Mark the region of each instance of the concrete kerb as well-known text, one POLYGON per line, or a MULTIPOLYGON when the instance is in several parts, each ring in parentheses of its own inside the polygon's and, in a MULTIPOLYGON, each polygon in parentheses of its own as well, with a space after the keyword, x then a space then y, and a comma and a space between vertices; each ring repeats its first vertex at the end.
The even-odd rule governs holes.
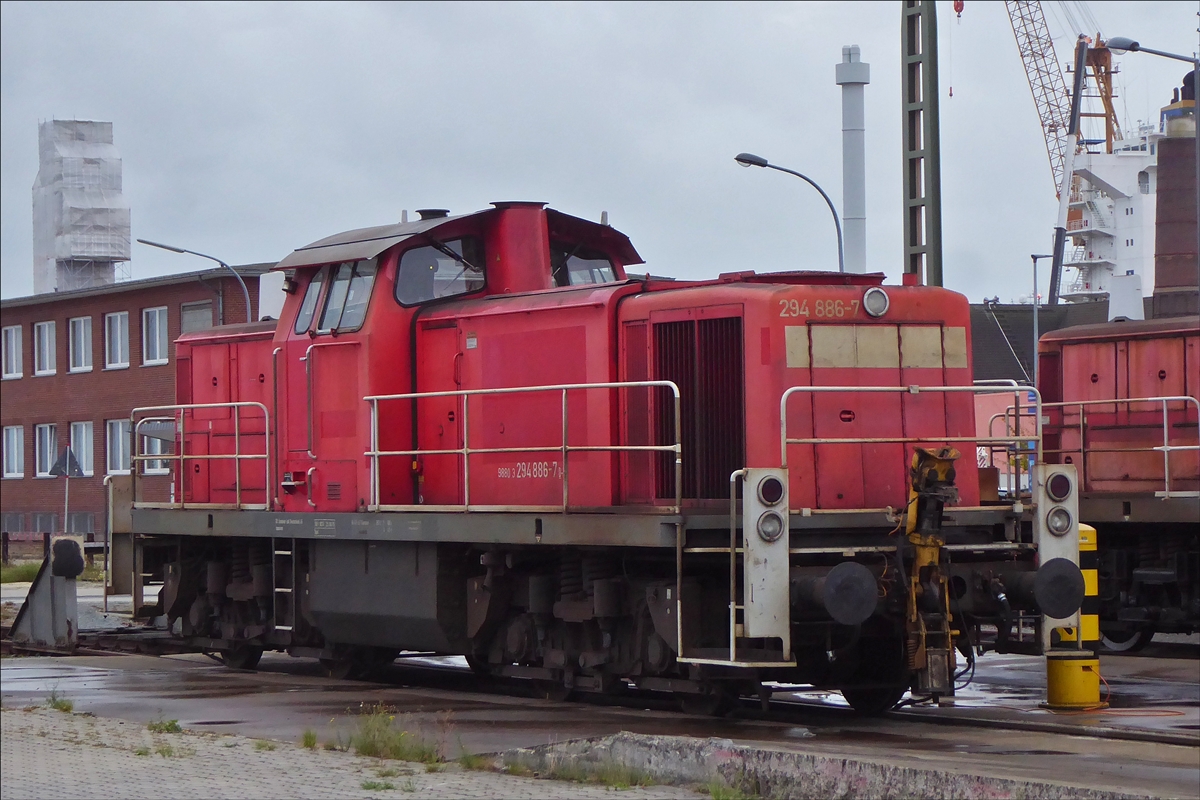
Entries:
POLYGON ((705 785, 717 780, 750 796, 823 800, 827 798, 998 798, 1108 800, 1152 795, 1133 795, 1047 781, 1018 779, 946 770, 944 766, 920 766, 757 747, 740 746, 728 739, 641 735, 625 732, 607 736, 499 752, 496 757, 506 766, 516 766, 539 774, 565 768, 592 771, 614 763, 644 773, 659 783, 705 785))

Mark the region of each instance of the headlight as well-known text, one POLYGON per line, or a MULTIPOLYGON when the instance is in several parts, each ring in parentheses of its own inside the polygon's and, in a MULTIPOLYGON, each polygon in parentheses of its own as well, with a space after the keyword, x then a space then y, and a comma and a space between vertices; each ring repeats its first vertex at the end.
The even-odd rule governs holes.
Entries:
POLYGON ((890 300, 886 292, 882 289, 878 287, 871 287, 863 294, 863 307, 867 314, 873 317, 880 317, 886 313, 890 304, 890 300))
POLYGON ((1056 473, 1051 476, 1047 483, 1046 490, 1049 496, 1054 500, 1060 502, 1066 499, 1070 494, 1072 486, 1070 478, 1066 474, 1060 473, 1056 473))
POLYGON ((782 483, 778 478, 769 476, 760 481, 757 488, 758 498, 765 505, 771 506, 776 504, 782 499, 784 492, 784 488, 782 483))
POLYGON ((773 542, 779 539, 782 534, 784 526, 782 517, 776 512, 770 511, 760 516, 757 525, 757 529, 759 534, 762 539, 768 542, 773 542))
POLYGON ((1066 509, 1060 508, 1054 508, 1046 515, 1046 524, 1051 533, 1057 536, 1062 536, 1069 532, 1072 526, 1072 518, 1070 513, 1066 509))

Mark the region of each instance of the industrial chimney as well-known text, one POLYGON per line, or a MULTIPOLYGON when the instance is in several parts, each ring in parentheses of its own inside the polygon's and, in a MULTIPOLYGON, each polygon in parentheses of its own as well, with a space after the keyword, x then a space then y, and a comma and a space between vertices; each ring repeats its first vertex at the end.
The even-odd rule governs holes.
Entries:
POLYGON ((843 60, 835 68, 835 82, 842 87, 843 175, 843 203, 842 220, 844 235, 844 260, 846 273, 866 273, 865 125, 864 100, 864 86, 869 83, 869 64, 860 61, 860 48, 857 44, 842 47, 843 60))

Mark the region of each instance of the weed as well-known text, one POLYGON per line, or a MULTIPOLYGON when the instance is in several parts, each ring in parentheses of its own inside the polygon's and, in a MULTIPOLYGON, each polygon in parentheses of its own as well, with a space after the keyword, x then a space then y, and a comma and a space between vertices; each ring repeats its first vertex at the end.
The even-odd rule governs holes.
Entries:
POLYGON ((56 689, 52 689, 46 701, 46 706, 54 710, 65 713, 71 713, 73 710, 73 702, 60 695, 56 689))
POLYGON ((425 766, 425 773, 438 773, 443 771, 446 765, 439 763, 427 763, 425 766))
POLYGON ((408 778, 405 783, 400 786, 401 790, 407 793, 412 793, 416 791, 416 787, 415 783, 412 778, 408 778))
MULTIPOLYGON (((730 785, 720 778, 713 778, 706 786, 702 787, 702 791, 706 791, 711 796, 712 800, 750 800, 758 796, 757 793, 751 794, 745 793, 740 787, 730 785)), ((742 775, 738 777, 746 777, 742 775)))
POLYGON ((255 750, 260 751, 274 751, 277 747, 275 743, 265 740, 257 740, 255 743, 255 750))
POLYGON ((653 785, 654 781, 649 775, 634 768, 609 760, 596 763, 575 761, 560 763, 551 763, 541 776, 550 779, 581 783, 596 783, 621 790, 636 786, 646 786, 653 785))
POLYGON ((179 733, 183 731, 181 727, 176 719, 164 720, 160 720, 147 724, 147 729, 153 733, 179 733))
POLYGON ((302 735, 301 743, 304 748, 311 750, 315 750, 317 746, 317 735, 315 731, 311 729, 306 729, 302 735))
POLYGON ((368 780, 362 782, 360 785, 363 790, 393 790, 396 788, 393 783, 385 781, 380 781, 368 780))
POLYGON ((505 765, 502 771, 506 774, 523 777, 530 777, 534 775, 534 772, 529 768, 522 764, 513 762, 505 765))
POLYGON ((485 756, 469 753, 464 750, 458 759, 458 762, 462 768, 469 770, 488 770, 492 769, 494 765, 491 759, 485 756))
POLYGON ((360 717, 356 731, 351 735, 349 744, 357 754, 369 757, 384 758, 411 762, 436 763, 443 761, 437 745, 428 741, 419 731, 415 733, 404 729, 402 718, 400 730, 393 725, 395 717, 376 707, 373 712, 360 717))
POLYGON ((166 758, 174 757, 176 754, 174 748, 168 744, 160 744, 155 747, 154 752, 166 758))
POLYGON ((148 756, 151 752, 150 748, 142 746, 144 747, 135 748, 133 752, 137 756, 148 756))
POLYGON ((226 742, 224 745, 225 748, 232 748, 237 747, 237 743, 238 742, 235 741, 231 742, 226 742))
POLYGON ((412 774, 411 770, 403 770, 396 768, 381 768, 376 770, 377 777, 384 778, 395 777, 402 774, 407 775, 412 774))
POLYGON ((31 582, 35 579, 41 566, 41 562, 27 562, 27 563, 4 565, 0 566, 0 583, 31 582))

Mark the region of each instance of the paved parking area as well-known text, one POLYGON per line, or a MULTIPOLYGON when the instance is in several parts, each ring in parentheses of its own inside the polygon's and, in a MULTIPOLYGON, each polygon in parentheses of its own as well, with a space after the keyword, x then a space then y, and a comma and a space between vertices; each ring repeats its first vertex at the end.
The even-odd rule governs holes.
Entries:
POLYGON ((347 752, 305 749, 293 742, 271 742, 239 736, 198 733, 155 734, 141 724, 42 709, 26 710, 5 708, 0 715, 0 783, 5 800, 99 798, 209 799, 214 798, 511 798, 515 800, 546 800, 550 798, 626 798, 633 800, 699 797, 694 791, 678 787, 654 786, 617 791, 604 785, 569 783, 463 769, 454 763, 437 772, 427 772, 424 765, 364 758, 347 752))

